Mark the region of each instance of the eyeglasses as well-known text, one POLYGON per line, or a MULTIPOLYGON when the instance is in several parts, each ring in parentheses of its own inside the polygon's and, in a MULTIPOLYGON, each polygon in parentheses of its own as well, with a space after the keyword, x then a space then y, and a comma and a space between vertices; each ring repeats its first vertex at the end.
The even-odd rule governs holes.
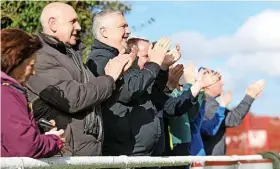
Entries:
MULTIPOLYGON (((199 73, 202 69, 203 70, 208 69, 204 67, 200 67, 198 70, 199 73)), ((213 73, 216 71, 213 70, 209 70, 213 73)))

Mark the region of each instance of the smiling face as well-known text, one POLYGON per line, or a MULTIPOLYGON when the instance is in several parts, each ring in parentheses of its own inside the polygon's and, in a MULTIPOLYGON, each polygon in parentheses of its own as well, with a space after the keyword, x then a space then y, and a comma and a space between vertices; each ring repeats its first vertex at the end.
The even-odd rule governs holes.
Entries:
POLYGON ((140 68, 141 70, 144 66, 146 62, 147 63, 149 61, 148 54, 150 43, 148 41, 140 40, 139 40, 137 45, 139 49, 138 54, 139 59, 138 60, 138 65, 140 68))
POLYGON ((78 18, 77 14, 73 8, 69 6, 64 8, 63 11, 61 11, 59 16, 53 19, 52 26, 51 24, 52 28, 51 29, 55 32, 54 35, 56 37, 61 41, 69 45, 75 45, 77 39, 78 33, 81 29, 80 25, 78 22, 78 18))
POLYGON ((113 14, 109 14, 106 18, 103 19, 106 19, 105 24, 101 29, 101 33, 104 38, 106 38, 106 43, 111 46, 121 51, 128 48, 128 45, 127 40, 129 36, 130 32, 128 25, 123 15, 118 13, 111 13, 113 14))

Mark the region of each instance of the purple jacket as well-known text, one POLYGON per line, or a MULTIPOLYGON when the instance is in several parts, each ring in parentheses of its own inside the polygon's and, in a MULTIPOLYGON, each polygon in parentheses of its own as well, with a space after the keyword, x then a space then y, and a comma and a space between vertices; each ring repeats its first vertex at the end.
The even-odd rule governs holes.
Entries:
POLYGON ((28 109, 28 104, 24 90, 20 84, 14 79, 3 72, 1 72, 1 157, 29 157, 36 158, 49 157, 55 155, 59 152, 62 147, 62 143, 61 139, 54 135, 48 135, 40 134, 38 127, 33 117, 32 112, 28 109))

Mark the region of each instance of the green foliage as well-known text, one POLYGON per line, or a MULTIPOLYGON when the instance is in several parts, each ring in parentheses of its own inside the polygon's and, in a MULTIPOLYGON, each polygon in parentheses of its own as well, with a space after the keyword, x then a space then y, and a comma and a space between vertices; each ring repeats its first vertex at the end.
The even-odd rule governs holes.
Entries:
MULTIPOLYGON (((40 32, 42 28, 39 21, 41 12, 45 5, 53 1, 1 1, 1 29, 8 28, 19 28, 27 32, 32 33, 40 32)), ((129 12, 131 9, 130 5, 123 2, 115 1, 91 1, 62 1, 70 5, 75 9, 79 16, 79 22, 82 28, 81 36, 82 40, 86 45, 87 47, 83 54, 85 60, 89 53, 90 47, 93 41, 93 37, 92 33, 91 28, 92 19, 95 14, 101 10, 110 9, 116 9, 121 11, 125 14, 129 12)))

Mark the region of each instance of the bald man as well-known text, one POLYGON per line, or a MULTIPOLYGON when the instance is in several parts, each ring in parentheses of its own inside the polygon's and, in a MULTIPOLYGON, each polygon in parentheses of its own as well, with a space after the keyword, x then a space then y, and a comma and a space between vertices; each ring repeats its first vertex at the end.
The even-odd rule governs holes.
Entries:
POLYGON ((52 36, 58 39, 64 43, 70 45, 75 45, 77 39, 78 33, 81 29, 80 25, 78 22, 78 18, 77 14, 73 8, 69 5, 64 4, 64 3, 55 2, 46 6, 43 10, 40 19, 43 28, 43 32, 48 35, 52 36))
POLYGON ((110 97, 115 88, 115 83, 122 71, 125 65, 130 59, 128 56, 111 60, 106 67, 105 74, 96 78, 82 62, 82 51, 85 47, 78 39, 78 34, 81 29, 76 12, 72 7, 64 3, 56 2, 48 4, 43 10, 40 19, 43 29, 43 33, 38 33, 37 36, 43 44, 43 48, 36 53, 37 59, 35 66, 36 75, 31 78, 27 83, 28 90, 33 109, 34 115, 37 120, 42 117, 48 120, 55 119, 58 129, 65 129, 65 134, 66 142, 63 153, 70 156, 94 156, 101 155, 101 151, 103 138, 103 132, 100 103, 110 97))

